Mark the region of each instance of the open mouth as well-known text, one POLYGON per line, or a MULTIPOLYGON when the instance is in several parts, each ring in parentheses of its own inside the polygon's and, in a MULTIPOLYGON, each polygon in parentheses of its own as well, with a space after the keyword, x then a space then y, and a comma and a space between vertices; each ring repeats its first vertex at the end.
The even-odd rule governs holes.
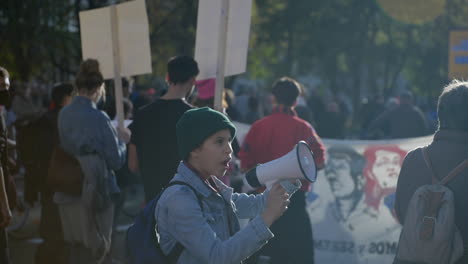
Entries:
POLYGON ((225 160, 222 162, 223 165, 226 169, 229 168, 229 163, 230 165, 231 158, 229 158, 225 160))

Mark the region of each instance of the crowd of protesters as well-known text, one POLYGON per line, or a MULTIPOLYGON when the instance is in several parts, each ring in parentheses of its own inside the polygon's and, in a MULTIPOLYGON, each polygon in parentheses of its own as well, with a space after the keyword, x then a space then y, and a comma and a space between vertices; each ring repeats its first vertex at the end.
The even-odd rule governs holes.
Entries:
MULTIPOLYGON (((406 90, 398 92, 391 96, 385 97, 381 94, 364 96, 359 105, 354 105, 342 95, 338 96, 321 95, 315 87, 301 86, 301 94, 297 102, 296 111, 299 116, 313 125, 322 138, 345 139, 384 139, 405 137, 406 135, 393 135, 392 128, 370 126, 380 114, 407 103, 409 97, 409 103, 417 109, 423 117, 426 129, 416 135, 427 135, 433 133, 437 126, 437 116, 435 103, 425 97, 421 97, 406 90)), ((7 113, 7 126, 16 128, 38 117, 47 110, 55 107, 51 95, 53 83, 35 80, 28 83, 19 82, 13 79, 11 85, 12 106, 7 113)), ((241 85, 225 88, 223 104, 231 120, 251 124, 272 112, 269 88, 261 89, 257 87, 246 87, 241 85)), ((164 82, 156 81, 149 84, 130 83, 127 79, 123 79, 124 91, 124 107, 129 109, 127 119, 132 119, 137 110, 159 98, 168 90, 164 82)), ((215 80, 204 80, 197 83, 193 95, 186 100, 197 107, 210 105, 214 99, 214 84, 208 83, 215 80)), ((106 95, 106 99, 99 103, 98 107, 106 111, 110 118, 115 119, 115 107, 112 91, 106 95)), ((106 90, 111 90, 113 86, 106 83, 106 90)), ((401 121, 397 126, 404 126, 401 121)))
MULTIPOLYGON (((274 159, 288 152, 298 140, 306 140, 315 150, 319 169, 323 168, 324 160, 322 138, 343 139, 387 139, 417 137, 432 134, 436 128, 437 118, 436 110, 425 106, 425 113, 415 104, 417 97, 407 90, 394 97, 384 98, 380 95, 367 98, 358 106, 352 106, 339 96, 326 100, 315 91, 309 91, 293 79, 282 78, 274 84, 271 96, 234 89, 224 89, 221 111, 228 119, 210 113, 192 117, 205 124, 200 138, 186 150, 180 148, 181 142, 194 135, 179 136, 178 121, 192 108, 214 107, 215 80, 195 81, 199 71, 196 62, 188 56, 177 56, 168 62, 168 74, 166 78, 168 85, 146 86, 124 81, 124 107, 126 126, 119 129, 115 121, 115 101, 106 86, 97 61, 88 59, 82 63, 74 81, 50 86, 34 82, 27 84, 16 82, 4 68, 0 68, 1 142, 0 147, 2 184, 0 189, 2 197, 0 227, 0 263, 9 263, 7 236, 5 229, 17 202, 14 175, 24 175, 24 202, 31 204, 39 201, 41 205, 40 234, 43 240, 36 253, 36 263, 113 263, 111 255, 111 236, 120 187, 137 182, 143 184, 146 202, 155 198, 159 191, 170 182, 176 172, 193 177, 197 171, 193 166, 208 166, 209 158, 204 157, 197 161, 197 151, 203 154, 205 142, 218 133, 224 137, 229 158, 221 162, 233 163, 232 159, 239 159, 243 170, 274 159), (58 146, 77 159, 86 180, 80 193, 80 198, 65 191, 58 191, 47 185, 50 172, 50 161, 56 154, 58 146), (271 143, 278 135, 273 136, 275 129, 287 136, 297 132, 297 136, 291 136, 289 143, 263 157, 252 156, 255 151, 266 148, 269 143, 259 144, 269 138, 271 143), (231 121, 254 124, 243 145, 234 138, 235 130, 231 121), (202 120, 205 116, 226 124, 210 131, 209 127, 215 125, 202 120), (301 127, 299 131, 282 130, 282 125, 288 122, 301 127), (269 128, 261 133, 263 126, 269 128)), ((250 202, 269 208, 270 214, 257 219, 251 226, 252 230, 262 229, 262 234, 251 246, 238 252, 223 244, 219 245, 220 252, 237 260, 250 256, 272 237, 270 229, 284 239, 285 229, 300 218, 310 228, 308 217, 303 217, 304 210, 294 211, 300 216, 292 216, 293 209, 274 225, 287 208, 289 196, 277 185, 269 198, 256 197, 249 195, 250 202)), ((202 192, 221 193, 220 188, 231 186, 237 191, 241 190, 225 171, 217 175, 222 183, 213 182, 209 177, 202 177, 206 188, 202 192)), ((277 239, 259 253, 269 255, 272 263, 282 263, 284 256, 274 257, 281 246, 277 239)), ((231 237, 239 237, 239 245, 249 240, 235 234, 239 229, 237 220, 229 216, 229 224, 237 223, 235 228, 231 227, 222 237, 224 241, 231 237)), ((169 228, 161 232, 167 236, 162 250, 169 252, 174 240, 181 234, 169 228)), ((291 210, 297 205, 304 207, 307 184, 291 200, 291 210)), ((196 257, 203 260, 224 259, 201 249, 207 255, 187 254, 186 259, 196 257)), ((236 196, 231 202, 246 201, 247 196, 236 196)), ((194 129, 190 119, 183 129, 194 129)), ((186 247, 201 248, 191 242, 186 247)), ((311 243, 310 238, 299 244, 311 243)), ((292 242, 287 245, 295 248, 292 242)))

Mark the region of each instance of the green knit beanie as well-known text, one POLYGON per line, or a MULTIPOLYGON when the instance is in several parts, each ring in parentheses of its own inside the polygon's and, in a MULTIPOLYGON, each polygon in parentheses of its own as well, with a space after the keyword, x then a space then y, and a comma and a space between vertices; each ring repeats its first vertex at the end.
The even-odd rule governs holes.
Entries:
POLYGON ((191 151, 202 145, 205 139, 217 132, 224 129, 229 129, 231 133, 231 138, 233 139, 236 133, 236 129, 227 116, 208 107, 203 107, 189 110, 183 114, 177 123, 176 129, 179 157, 185 161, 188 157, 191 151))

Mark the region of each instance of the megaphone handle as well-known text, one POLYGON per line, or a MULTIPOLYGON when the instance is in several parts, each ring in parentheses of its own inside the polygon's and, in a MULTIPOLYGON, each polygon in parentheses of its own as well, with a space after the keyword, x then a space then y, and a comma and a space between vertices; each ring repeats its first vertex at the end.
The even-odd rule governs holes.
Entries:
MULTIPOLYGON (((295 194, 294 193, 301 188, 302 184, 300 180, 296 178, 295 183, 292 183, 291 180, 281 180, 280 182, 281 186, 288 192, 289 195, 295 194)), ((272 186, 277 182, 273 181, 272 181, 265 183, 266 189, 269 190, 273 187, 272 186)))
POLYGON ((267 190, 271 190, 271 189, 275 182, 273 181, 268 181, 270 182, 266 182, 265 185, 265 186, 267 190))

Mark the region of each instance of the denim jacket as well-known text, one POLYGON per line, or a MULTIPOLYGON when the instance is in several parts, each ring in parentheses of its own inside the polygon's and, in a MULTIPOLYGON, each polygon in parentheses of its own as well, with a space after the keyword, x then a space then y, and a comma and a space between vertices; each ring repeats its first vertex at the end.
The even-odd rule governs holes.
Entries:
POLYGON ((123 166, 126 156, 126 145, 118 139, 116 129, 113 127, 109 118, 105 113, 96 108, 96 104, 86 97, 76 96, 70 105, 66 106, 59 112, 58 125, 60 141, 61 146, 69 153, 75 156, 79 156, 91 154, 98 154, 106 163, 108 173, 107 184, 109 193, 118 193, 119 191, 113 171, 118 169, 123 166))
POLYGON ((197 263, 239 263, 260 249, 273 235, 260 215, 264 208, 266 195, 252 195, 233 193, 233 189, 223 184, 219 179, 213 178, 219 190, 219 194, 206 185, 194 172, 181 161, 177 173, 171 181, 182 181, 191 185, 198 192, 195 194, 189 187, 182 185, 174 185, 165 190, 161 196, 155 211, 155 216, 157 223, 157 230, 160 236, 160 244, 164 254, 169 254, 177 241, 183 245, 184 249, 177 262, 182 264, 197 263), (238 218, 246 219, 253 218, 246 227, 239 229, 238 218), (201 209, 196 194, 201 198, 203 208, 201 209))

